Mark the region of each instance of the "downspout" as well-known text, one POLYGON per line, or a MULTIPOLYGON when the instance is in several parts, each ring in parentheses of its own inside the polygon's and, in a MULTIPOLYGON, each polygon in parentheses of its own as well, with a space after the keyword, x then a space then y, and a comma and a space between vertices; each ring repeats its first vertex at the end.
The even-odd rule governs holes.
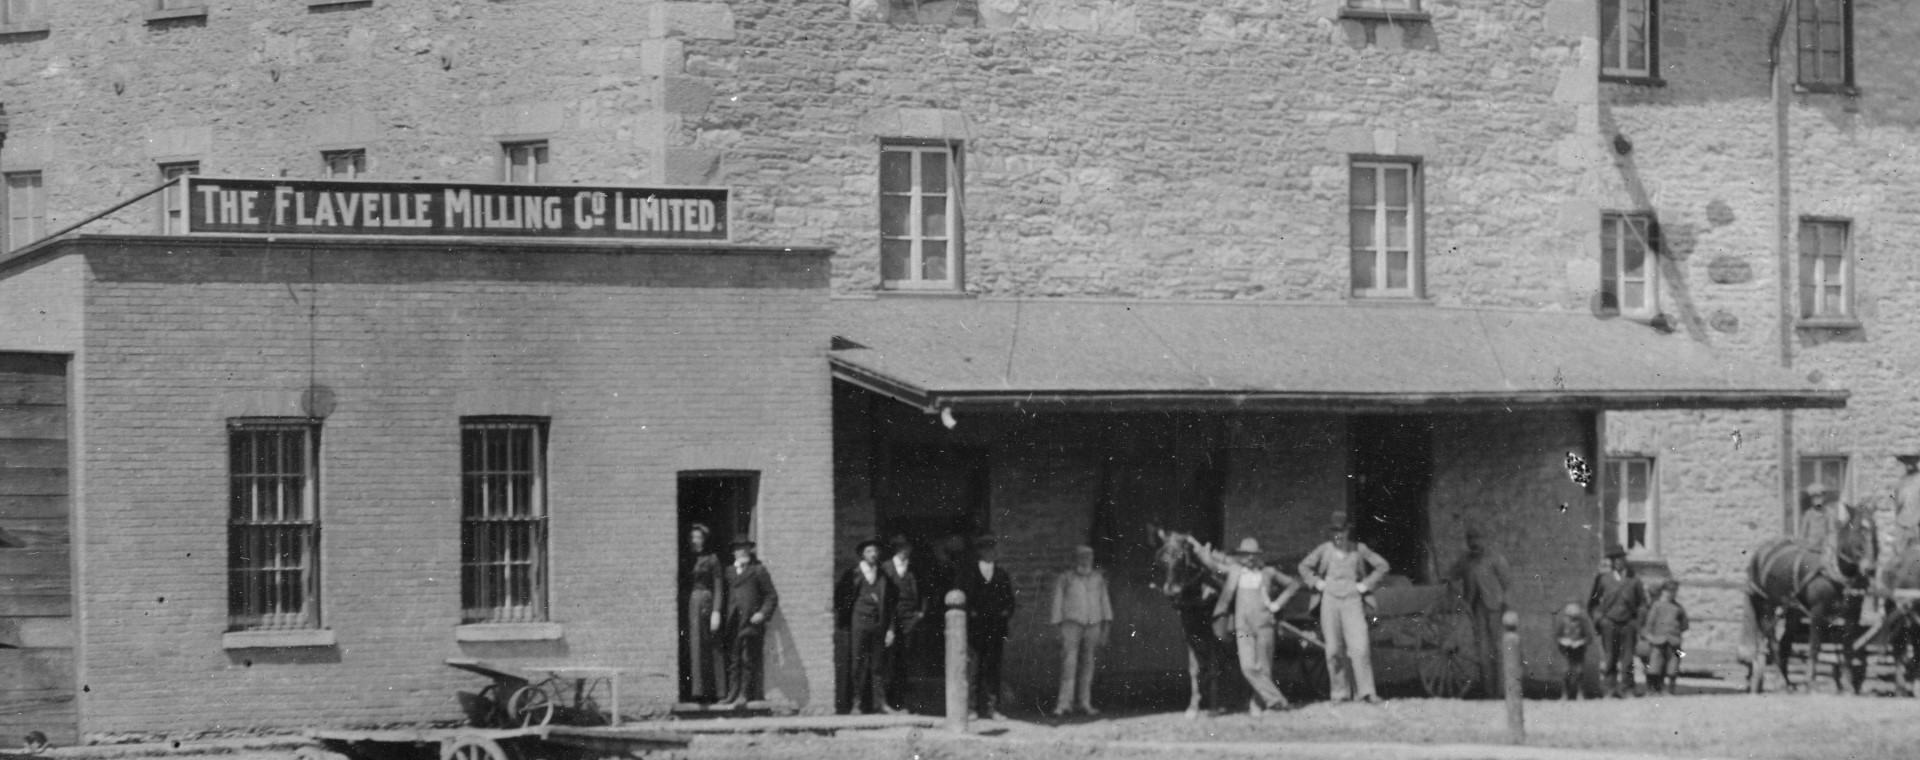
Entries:
MULTIPOLYGON (((1792 369, 1795 330, 1795 311, 1793 280, 1793 226, 1791 188, 1789 118, 1789 87, 1783 74, 1782 47, 1789 20, 1795 17, 1798 0, 1783 0, 1777 22, 1771 38, 1768 58, 1774 134, 1773 147, 1776 178, 1776 264, 1779 365, 1785 369, 1792 369)), ((1778 455, 1781 475, 1780 484, 1783 529, 1790 535, 1793 531, 1796 508, 1795 487, 1797 468, 1794 453, 1794 411, 1790 408, 1781 410, 1778 455)))

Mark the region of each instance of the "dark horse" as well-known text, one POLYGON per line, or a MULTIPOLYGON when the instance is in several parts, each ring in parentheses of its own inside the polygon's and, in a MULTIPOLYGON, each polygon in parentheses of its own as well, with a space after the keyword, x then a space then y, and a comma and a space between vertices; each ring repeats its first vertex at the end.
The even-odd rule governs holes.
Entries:
POLYGON ((1889 641, 1894 655, 1896 688, 1901 695, 1913 695, 1913 684, 1920 657, 1920 545, 1911 545, 1899 552, 1888 564, 1885 580, 1888 592, 1883 624, 1888 628, 1889 641))
POLYGON ((1157 587, 1167 597, 1178 613, 1188 648, 1191 695, 1186 714, 1188 718, 1198 717, 1202 705, 1202 682, 1204 678, 1208 706, 1215 711, 1221 709, 1220 682, 1231 654, 1214 629, 1212 615, 1216 599, 1221 590, 1222 579, 1192 555, 1187 534, 1153 528, 1153 535, 1159 546, 1155 555, 1157 567, 1164 571, 1163 582, 1157 587))
MULTIPOLYGON (((1837 685, 1855 662, 1854 640, 1859 634, 1860 603, 1849 599, 1848 590, 1864 588, 1871 578, 1878 553, 1877 533, 1871 509, 1836 505, 1846 513, 1844 522, 1835 526, 1827 543, 1831 562, 1821 553, 1787 538, 1774 539, 1755 548, 1748 566, 1748 594, 1750 606, 1750 633, 1756 644, 1749 667, 1750 693, 1761 692, 1766 658, 1771 656, 1778 664, 1784 682, 1791 688, 1788 663, 1775 633, 1775 622, 1783 609, 1803 616, 1807 623, 1806 685, 1811 692, 1825 623, 1838 614, 1844 625, 1842 660, 1835 673, 1837 685)), ((1861 684, 1858 675, 1850 680, 1851 690, 1857 693, 1861 684)))

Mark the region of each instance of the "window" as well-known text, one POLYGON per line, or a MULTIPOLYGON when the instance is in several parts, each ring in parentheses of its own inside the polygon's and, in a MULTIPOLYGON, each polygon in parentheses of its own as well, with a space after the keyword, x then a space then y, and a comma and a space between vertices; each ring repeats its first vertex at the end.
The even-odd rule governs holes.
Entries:
POLYGON ((883 145, 880 170, 881 278, 883 287, 907 289, 959 288, 960 248, 959 222, 961 177, 960 149, 957 144, 919 145, 883 145))
POLYGON ((1657 31, 1656 0, 1601 0, 1601 73, 1603 77, 1632 78, 1651 78, 1657 76, 1657 31))
POLYGON ((366 155, 363 149, 324 151, 322 155, 326 179, 358 179, 366 173, 366 155))
POLYGON ((1849 250, 1850 224, 1843 220, 1802 218, 1799 228, 1801 317, 1816 319, 1850 319, 1852 314, 1851 261, 1849 250))
POLYGON ((510 623, 546 621, 547 511, 545 488, 546 425, 543 420, 495 418, 462 419, 462 595, 463 623, 510 623))
POLYGON ((1352 10, 1386 12, 1421 13, 1420 0, 1345 0, 1345 8, 1352 10))
POLYGON ((192 10, 204 8, 207 0, 152 0, 152 11, 192 10))
POLYGON ((1415 297, 1420 293, 1419 234, 1419 181, 1417 164, 1407 161, 1356 161, 1351 166, 1350 185, 1351 279, 1352 295, 1359 297, 1415 297))
POLYGON ((45 195, 40 172, 20 172, 5 174, 6 190, 5 202, 7 223, 4 251, 13 251, 39 240, 47 234, 47 221, 45 195))
POLYGON ((1603 485, 1603 504, 1610 511, 1616 526, 1615 540, 1633 554, 1658 553, 1657 500, 1654 476, 1654 459, 1643 457, 1625 457, 1607 460, 1603 485))
POLYGON ((1849 500, 1848 475, 1848 456, 1802 456, 1799 460, 1799 493, 1804 493, 1805 488, 1816 484, 1825 486, 1843 502, 1849 500))
POLYGON ((319 426, 308 420, 236 420, 229 423, 230 472, 229 573, 229 631, 310 629, 319 627, 317 475, 319 426))
POLYGON ((1603 214, 1601 233, 1601 311, 1607 313, 1634 316, 1650 316, 1658 312, 1657 277, 1658 228, 1650 215, 1639 213, 1609 213, 1603 214))
POLYGON ((1851 46, 1851 0, 1799 0, 1797 24, 1798 84, 1809 89, 1840 90, 1851 86, 1853 81, 1851 46))
POLYGON ((40 19, 38 11, 38 0, 0 0, 0 27, 8 27, 21 26, 38 23, 40 19))
MULTIPOLYGON (((184 183, 176 183, 162 191, 162 209, 160 224, 162 234, 183 234, 186 230, 186 222, 185 215, 187 206, 184 183)), ((197 161, 189 162, 165 163, 160 165, 163 181, 174 182, 185 176, 198 175, 201 167, 197 161)))
POLYGON ((544 141, 503 144, 503 170, 502 181, 517 184, 530 184, 546 181, 548 172, 548 144, 544 141))

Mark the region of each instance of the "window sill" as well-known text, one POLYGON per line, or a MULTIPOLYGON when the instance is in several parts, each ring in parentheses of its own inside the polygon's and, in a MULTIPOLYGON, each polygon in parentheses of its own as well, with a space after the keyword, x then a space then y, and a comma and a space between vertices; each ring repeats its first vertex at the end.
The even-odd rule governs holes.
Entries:
POLYGON ((49 32, 51 28, 50 22, 42 21, 28 21, 12 24, 0 24, 0 37, 44 33, 49 32))
POLYGON ((223 633, 222 647, 229 650, 240 649, 318 647, 329 647, 337 645, 335 633, 332 629, 311 629, 307 630, 265 631, 241 631, 223 633))
POLYGON ((1646 75, 1609 74, 1603 73, 1599 79, 1603 82, 1631 86, 1658 88, 1664 88, 1668 83, 1660 76, 1646 75))
POLYGON ((1845 331, 1863 329, 1863 324, 1853 317, 1824 317, 1822 318, 1803 318, 1798 320, 1794 326, 1798 329, 1840 331, 1845 331))
POLYGON ((561 623, 543 623, 483 623, 458 625, 455 629, 455 640, 463 642, 495 642, 559 640, 564 637, 561 623))
POLYGON ((1368 307, 1435 306, 1436 302, 1428 298, 1383 296, 1368 296, 1352 295, 1345 301, 1349 306, 1368 307))
POLYGON ((1342 7, 1339 11, 1338 16, 1343 19, 1413 23, 1431 23, 1431 15, 1422 11, 1394 11, 1370 9, 1346 8, 1342 7))
POLYGON ((306 5, 310 13, 323 13, 353 10, 372 7, 374 0, 309 0, 306 5))
POLYGON ((208 16, 208 8, 204 5, 184 8, 148 11, 144 16, 144 20, 149 23, 186 19, 203 19, 208 16))
POLYGON ((1861 93, 1856 86, 1852 84, 1837 85, 1831 84, 1815 84, 1795 83, 1792 90, 1797 94, 1838 94, 1850 96, 1857 96, 1861 93))
POLYGON ((936 288, 918 288, 882 287, 873 292, 877 295, 883 297, 942 298, 972 298, 976 295, 963 290, 948 287, 936 288))

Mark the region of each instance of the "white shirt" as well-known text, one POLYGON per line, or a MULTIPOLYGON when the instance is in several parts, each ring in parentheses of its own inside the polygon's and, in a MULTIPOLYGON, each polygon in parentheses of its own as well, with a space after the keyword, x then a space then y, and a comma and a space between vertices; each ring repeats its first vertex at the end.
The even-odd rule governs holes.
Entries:
POLYGON ((1245 569, 1240 574, 1237 583, 1237 587, 1243 589, 1249 589, 1260 588, 1265 584, 1266 580, 1263 573, 1256 569, 1245 569))
POLYGON ((863 560, 858 565, 860 572, 866 583, 871 584, 876 581, 877 568, 863 560))
POLYGON ((907 571, 908 563, 904 556, 897 555, 892 558, 893 566, 896 571, 896 575, 905 575, 907 571))
POLYGON ((993 562, 985 561, 978 561, 978 568, 984 581, 991 581, 995 565, 993 562))

